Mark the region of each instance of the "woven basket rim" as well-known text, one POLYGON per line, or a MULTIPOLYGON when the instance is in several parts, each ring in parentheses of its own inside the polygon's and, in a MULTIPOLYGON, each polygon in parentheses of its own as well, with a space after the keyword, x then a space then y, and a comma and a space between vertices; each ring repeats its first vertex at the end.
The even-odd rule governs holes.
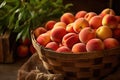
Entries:
POLYGON ((39 46, 40 47, 42 52, 43 52, 43 55, 54 56, 58 58, 62 58, 60 57, 64 58, 69 57, 73 57, 74 58, 75 56, 75 59, 77 55, 78 58, 84 58, 85 60, 85 58, 89 59, 90 58, 103 57, 110 55, 115 55, 120 54, 120 46, 115 48, 104 50, 106 49, 99 51, 85 52, 81 52, 77 54, 73 54, 72 52, 63 52, 59 53, 50 49, 46 48, 38 43, 35 38, 34 33, 33 35, 33 31, 31 31, 31 40, 32 38, 35 43, 35 45, 39 46))

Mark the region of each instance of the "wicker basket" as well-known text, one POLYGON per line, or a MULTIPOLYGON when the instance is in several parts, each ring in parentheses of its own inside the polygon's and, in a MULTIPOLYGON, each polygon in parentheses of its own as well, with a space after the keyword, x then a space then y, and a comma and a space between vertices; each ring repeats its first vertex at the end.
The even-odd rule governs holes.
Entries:
POLYGON ((118 66, 119 62, 120 47, 114 49, 106 50, 91 52, 85 52, 80 54, 76 54, 60 53, 56 53, 56 52, 49 49, 47 49, 38 44, 37 41, 36 41, 33 33, 31 33, 31 37, 33 45, 37 51, 37 52, 39 55, 39 57, 42 61, 44 66, 49 72, 54 73, 61 73, 65 75, 65 80, 98 80, 105 76, 106 76, 110 73, 118 66))

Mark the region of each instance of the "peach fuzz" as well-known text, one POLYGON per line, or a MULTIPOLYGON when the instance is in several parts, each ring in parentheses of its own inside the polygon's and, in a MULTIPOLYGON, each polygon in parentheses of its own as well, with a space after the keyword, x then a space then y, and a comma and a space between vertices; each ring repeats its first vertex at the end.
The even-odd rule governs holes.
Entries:
POLYGON ((59 48, 59 44, 55 42, 50 42, 44 47, 47 48, 48 48, 55 51, 59 48))
POLYGON ((59 43, 62 41, 63 36, 67 33, 65 28, 61 27, 56 27, 58 28, 53 28, 51 31, 50 36, 51 40, 59 43))
POLYGON ((77 18, 79 19, 76 19, 73 25, 73 28, 76 33, 79 33, 83 28, 88 27, 89 27, 89 23, 86 19, 82 18, 77 18))
POLYGON ((66 28, 66 23, 60 21, 55 23, 53 28, 61 27, 66 28))
POLYGON ((120 46, 119 43, 119 41, 117 39, 113 38, 108 38, 103 41, 105 48, 106 49, 116 48, 116 47, 120 46))
POLYGON ((102 17, 97 15, 98 16, 93 16, 89 21, 90 28, 91 27, 93 28, 96 29, 101 26, 102 26, 102 17))
POLYGON ((98 15, 94 12, 88 12, 84 17, 88 22, 93 16, 97 16, 98 15))
POLYGON ((55 51, 59 53, 66 52, 71 52, 71 48, 70 50, 67 46, 62 46, 60 47, 55 51))
POLYGON ((44 33, 40 35, 39 35, 36 40, 37 40, 38 43, 43 46, 47 46, 45 45, 51 41, 50 36, 48 33, 44 33))
POLYGON ((33 32, 36 38, 41 34, 46 33, 44 32, 48 32, 46 31, 48 30, 43 27, 37 27, 33 32))
POLYGON ((67 32, 71 32, 75 33, 74 29, 73 28, 73 24, 75 23, 71 23, 66 26, 66 30, 67 32))
POLYGON ((96 36, 101 39, 104 40, 104 39, 112 37, 113 33, 110 27, 106 26, 100 26, 96 31, 96 36))
POLYGON ((86 45, 86 48, 87 52, 96 51, 100 51, 104 49, 104 44, 102 40, 98 38, 94 38, 94 39, 89 40, 86 45))
POLYGON ((104 8, 106 9, 103 9, 99 15, 103 17, 108 14, 112 15, 116 15, 115 11, 113 9, 109 8, 104 8))
POLYGON ((45 23, 45 27, 47 30, 51 30, 55 24, 57 22, 54 20, 50 20, 45 23))
POLYGON ((62 42, 62 44, 65 46, 69 47, 71 49, 74 44, 78 42, 79 42, 78 34, 74 33, 68 33, 63 37, 62 42))
POLYGON ((72 50, 73 54, 80 54, 80 52, 86 52, 86 45, 83 43, 77 43, 73 45, 72 50))
POLYGON ((86 43, 91 39, 96 38, 96 34, 95 30, 90 27, 85 27, 87 28, 84 28, 80 31, 79 36, 79 40, 84 43, 86 43))
POLYGON ((64 13, 60 18, 60 21, 65 23, 68 24, 74 22, 75 18, 76 17, 72 14, 73 13, 68 12, 64 13))
POLYGON ((81 18, 85 18, 84 17, 87 13, 87 11, 81 10, 83 11, 78 11, 75 15, 75 19, 81 18))
POLYGON ((118 24, 117 18, 113 15, 108 14, 104 16, 102 20, 102 25, 108 26, 112 29, 116 28, 118 24))

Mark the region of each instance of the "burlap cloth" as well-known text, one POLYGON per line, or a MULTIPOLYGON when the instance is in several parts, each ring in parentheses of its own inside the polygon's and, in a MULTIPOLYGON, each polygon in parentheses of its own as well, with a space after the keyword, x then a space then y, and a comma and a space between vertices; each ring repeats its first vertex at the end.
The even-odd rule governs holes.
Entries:
MULTIPOLYGON (((65 80, 64 77, 64 75, 60 74, 51 74, 44 68, 42 63, 37 54, 36 52, 35 54, 34 54, 29 58, 27 62, 24 63, 18 71, 18 73, 17 80, 65 80)), ((101 80, 120 80, 120 68, 119 66, 116 70, 109 75, 103 79, 101 80)))

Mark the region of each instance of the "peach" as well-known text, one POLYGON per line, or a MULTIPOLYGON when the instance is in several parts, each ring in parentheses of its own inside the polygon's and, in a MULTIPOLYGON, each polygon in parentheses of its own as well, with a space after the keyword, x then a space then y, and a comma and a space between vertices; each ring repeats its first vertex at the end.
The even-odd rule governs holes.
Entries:
POLYGON ((71 52, 71 48, 70 50, 67 46, 62 46, 60 47, 55 51, 59 53, 64 52, 71 52))
POLYGON ((60 27, 66 28, 66 23, 62 22, 57 22, 55 23, 53 28, 60 27))
POLYGON ((86 45, 86 48, 87 52, 96 51, 100 51, 104 49, 104 44, 102 40, 98 38, 94 38, 94 39, 89 40, 86 45))
POLYGON ((43 46, 47 46, 45 45, 51 41, 50 36, 50 34, 46 33, 42 33, 44 34, 39 35, 36 40, 37 40, 38 43, 43 46))
POLYGON ((45 23, 45 27, 47 30, 51 30, 55 24, 57 22, 54 20, 50 20, 45 23))
POLYGON ((115 17, 116 17, 118 24, 120 24, 120 16, 116 15, 115 17))
POLYGON ((83 43, 77 43, 73 45, 72 50, 73 54, 80 54, 80 52, 86 52, 86 45, 83 43))
POLYGON ((50 42, 44 47, 47 48, 48 48, 55 51, 59 48, 59 44, 55 42, 50 42))
POLYGON ((117 18, 113 15, 108 14, 104 16, 102 20, 102 25, 104 25, 108 26, 113 29, 117 27, 118 23, 117 18))
POLYGON ((74 29, 73 28, 73 24, 75 23, 71 23, 66 26, 66 30, 67 32, 71 32, 75 33, 74 29))
POLYGON ((20 57, 24 57, 28 56, 29 52, 29 50, 28 46, 24 45, 19 45, 17 48, 17 55, 20 57))
POLYGON ((75 19, 81 18, 85 18, 84 17, 87 13, 87 11, 81 10, 83 11, 78 11, 75 15, 75 19))
POLYGON ((94 12, 88 12, 84 17, 88 22, 93 16, 97 16, 98 15, 94 12))
POLYGON ((86 43, 91 39, 96 38, 96 34, 95 30, 90 27, 85 27, 87 28, 83 28, 79 34, 79 40, 84 43, 86 43))
POLYGON ((115 15, 115 11, 114 10, 109 8, 104 8, 106 9, 103 9, 99 15, 103 17, 107 14, 114 15, 115 15))
POLYGON ((71 49, 74 44, 78 42, 79 42, 78 34, 74 33, 68 33, 63 37, 62 42, 62 44, 70 48, 71 49))
POLYGON ((117 39, 113 38, 108 38, 103 41, 105 48, 105 49, 109 49, 118 47, 119 45, 119 41, 117 39))
POLYGON ((101 26, 102 26, 102 17, 97 15, 98 16, 93 16, 89 21, 90 28, 91 27, 93 28, 96 29, 101 26))
POLYGON ((75 18, 76 17, 72 14, 73 13, 68 12, 64 13, 60 18, 60 21, 65 23, 68 24, 74 22, 75 18))
POLYGON ((52 41, 54 41, 60 43, 61 42, 63 37, 66 33, 66 29, 62 27, 56 27, 58 28, 53 28, 51 31, 50 37, 52 41))
POLYGON ((96 31, 96 36, 101 39, 104 40, 104 39, 112 37, 113 34, 111 28, 107 26, 100 26, 96 31))
POLYGON ((79 33, 83 28, 88 27, 89 27, 89 23, 86 19, 82 18, 77 18, 79 19, 76 19, 73 25, 73 28, 76 33, 79 33))
POLYGON ((24 45, 28 46, 31 45, 31 41, 29 37, 27 37, 24 39, 20 38, 18 41, 18 43, 24 45))
POLYGON ((120 41, 120 28, 117 28, 113 30, 113 37, 120 41))
POLYGON ((33 32, 36 38, 41 34, 47 32, 47 31, 48 30, 43 27, 39 27, 37 28, 33 31, 33 32))

